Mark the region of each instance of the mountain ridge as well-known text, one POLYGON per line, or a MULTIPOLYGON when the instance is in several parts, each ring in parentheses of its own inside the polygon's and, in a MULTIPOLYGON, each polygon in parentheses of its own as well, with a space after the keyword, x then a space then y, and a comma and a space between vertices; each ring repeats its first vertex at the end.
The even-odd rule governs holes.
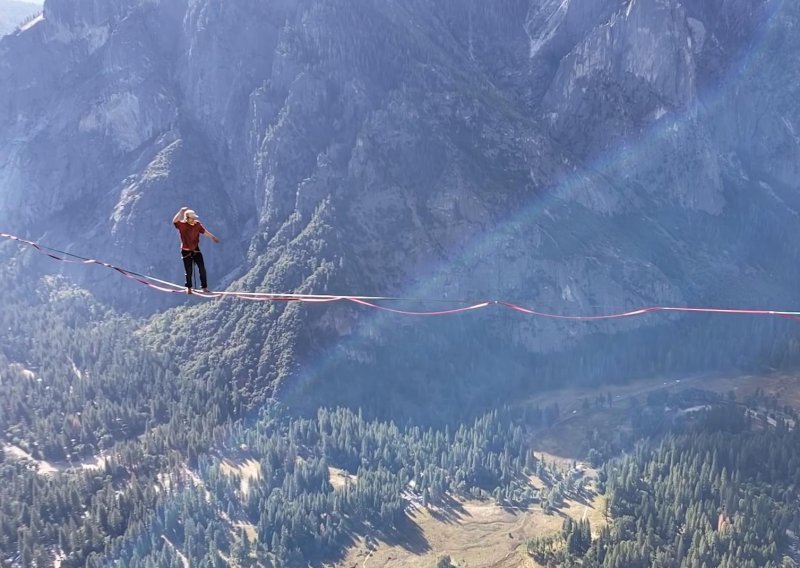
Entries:
POLYGON ((25 21, 36 15, 41 9, 41 3, 16 0, 0 0, 0 37, 13 32, 25 21))

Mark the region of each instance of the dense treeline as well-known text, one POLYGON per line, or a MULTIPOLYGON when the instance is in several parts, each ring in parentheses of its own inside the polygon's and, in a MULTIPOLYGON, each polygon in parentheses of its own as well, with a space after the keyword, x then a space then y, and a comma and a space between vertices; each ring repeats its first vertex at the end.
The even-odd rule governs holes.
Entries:
POLYGON ((162 356, 144 349, 134 332, 134 321, 118 316, 94 302, 84 293, 68 287, 58 279, 47 279, 33 295, 9 287, 0 316, 0 429, 7 443, 18 446, 36 458, 58 461, 75 460, 94 455, 120 441, 140 435, 147 429, 168 420, 170 407, 178 397, 179 384, 175 367, 162 356), (45 295, 48 299, 46 317, 40 312, 45 295))
MULTIPOLYGON (((451 432, 398 427, 391 423, 368 421, 347 409, 320 410, 316 420, 278 418, 267 414, 250 428, 234 425, 224 434, 230 451, 259 462, 258 478, 248 480, 246 491, 242 489, 242 477, 227 470, 225 459, 204 457, 199 460, 198 473, 203 489, 195 488, 224 513, 224 524, 253 526, 258 540, 251 542, 238 533, 229 539, 227 530, 217 541, 218 550, 283 566, 300 565, 308 560, 335 557, 353 536, 367 527, 390 534, 405 523, 408 505, 445 505, 452 496, 463 495, 495 499, 498 503, 524 505, 537 501, 541 497, 521 477, 528 468, 544 468, 527 448, 523 426, 493 412, 451 432), (333 485, 330 474, 334 465, 344 477, 339 487, 333 485)), ((135 548, 130 558, 151 558, 164 553, 164 543, 152 548, 135 548)), ((167 519, 158 526, 172 526, 167 532, 171 542, 181 547, 187 542, 167 519)), ((206 551, 183 546, 182 551, 190 560, 202 561, 206 551)), ((566 483, 556 491, 568 491, 566 483)), ((559 473, 549 473, 555 480, 559 473)))
MULTIPOLYGON (((99 471, 66 473, 50 478, 3 457, 3 473, 16 481, 0 489, 0 535, 3 551, 16 551, 19 564, 29 567, 31 559, 52 557, 54 549, 65 557, 64 566, 96 565, 103 558, 125 558, 133 566, 169 565, 183 557, 202 566, 217 566, 222 556, 236 555, 244 563, 295 565, 303 561, 336 556, 353 535, 367 527, 389 533, 402 525, 408 505, 444 505, 455 494, 495 499, 500 504, 528 505, 541 497, 524 481, 523 473, 534 470, 556 482, 544 504, 551 507, 576 487, 534 459, 526 441, 526 429, 507 412, 492 412, 453 432, 370 421, 346 409, 320 410, 316 419, 289 419, 273 408, 249 428, 238 424, 216 429, 204 439, 229 455, 258 460, 257 477, 243 490, 240 476, 225 470, 225 460, 206 453, 197 458, 195 474, 182 463, 184 458, 167 447, 174 422, 145 435, 140 441, 115 445, 114 454, 99 471), (333 465, 345 475, 343 486, 335 487, 330 477, 333 465), (258 537, 251 542, 237 526, 253 526, 258 537)), ((532 412, 532 417, 555 416, 553 409, 532 412)))
POLYGON ((144 455, 139 448, 129 446, 118 449, 117 457, 108 459, 96 469, 77 471, 57 476, 44 476, 25 463, 13 461, 0 453, 0 563, 10 560, 15 566, 43 566, 51 564, 55 549, 63 561, 61 566, 70 567, 83 566, 98 554, 121 549, 126 537, 143 531, 163 493, 157 482, 159 471, 167 471, 169 464, 167 458, 144 455))
POLYGON ((536 537, 528 541, 527 548, 528 552, 535 560, 541 564, 549 566, 556 564, 571 564, 578 558, 582 557, 590 548, 592 544, 591 523, 587 520, 580 520, 576 522, 568 516, 563 522, 561 531, 557 533, 540 537, 536 537))
POLYGON ((63 466, 112 453, 110 449, 119 442, 137 439, 158 429, 158 435, 147 437, 149 450, 162 456, 170 449, 178 449, 194 467, 198 456, 208 451, 214 441, 214 429, 241 414, 243 402, 240 393, 230 384, 224 371, 218 368, 205 369, 203 373, 187 372, 166 353, 145 341, 148 333, 144 322, 114 312, 92 300, 91 296, 72 286, 64 278, 48 276, 34 282, 18 279, 13 269, 2 267, 0 275, 7 282, 0 317, 0 432, 3 443, 15 446, 37 458, 56 462, 63 466))
POLYGON ((623 458, 611 461, 604 469, 611 523, 601 529, 585 553, 538 540, 529 542, 529 551, 535 556, 558 560, 559 565, 612 568, 679 567, 775 567, 795 564, 782 554, 798 530, 797 489, 800 478, 800 432, 789 429, 784 421, 779 420, 775 429, 754 428, 747 410, 726 404, 708 411, 681 432, 669 434, 659 443, 644 443, 623 458))
MULTIPOLYGON (((178 566, 185 560, 200 566, 245 565, 290 566, 316 559, 335 557, 353 536, 368 527, 389 534, 404 524, 409 504, 446 506, 450 497, 460 495, 494 499, 501 504, 530 504, 539 500, 543 507, 558 506, 559 497, 576 490, 569 478, 535 460, 525 442, 526 428, 500 411, 492 413, 454 431, 422 429, 369 420, 345 409, 322 410, 314 420, 284 418, 274 409, 248 428, 238 423, 215 433, 216 439, 236 464, 245 458, 258 460, 257 476, 243 485, 241 474, 225 467, 227 460, 207 455, 199 457, 196 475, 188 470, 177 453, 168 460, 147 455, 159 446, 124 444, 103 469, 47 478, 6 459, 0 466, 4 481, 0 488, 0 549, 18 552, 14 562, 25 567, 52 557, 53 549, 64 555, 64 566, 100 565, 108 558, 122 558, 124 566, 178 566), (521 477, 532 470, 551 482, 550 495, 538 494, 521 477), (333 466, 341 479, 333 484, 333 466)), ((601 479, 608 495, 609 526, 596 529, 593 540, 588 522, 565 521, 562 532, 530 541, 529 552, 541 562, 566 566, 778 566, 798 522, 794 507, 800 474, 800 434, 778 419, 776 429, 757 428, 745 410, 731 405, 688 417, 689 425, 657 442, 641 444, 633 452, 602 467, 601 479)))
MULTIPOLYGON (((579 482, 535 459, 529 447, 534 430, 560 422, 559 406, 503 408, 464 422, 450 421, 459 411, 444 408, 442 426, 430 427, 411 419, 399 425, 381 418, 376 404, 366 416, 347 408, 321 409, 304 418, 291 418, 279 407, 267 403, 257 419, 246 419, 244 410, 253 405, 219 367, 186 372, 140 336, 142 323, 111 312, 59 279, 45 279, 33 294, 11 282, 0 315, 0 478, 0 561, 16 566, 43 565, 59 555, 64 567, 97 566, 118 558, 124 566, 242 565, 287 566, 336 557, 357 533, 377 531, 388 535, 404 526, 408 506, 446 507, 454 495, 487 499, 509 506, 538 505, 549 512, 582 491, 579 482), (36 472, 35 466, 14 461, 2 445, 11 445, 60 467, 103 455, 99 469, 71 470, 48 477, 36 472), (257 461, 256 476, 245 479, 223 459, 257 461), (536 492, 526 480, 530 472, 547 481, 548 488, 536 492), (47 304, 46 315, 36 308, 47 304)), ((772 566, 788 544, 785 528, 796 525, 792 507, 799 436, 779 420, 777 430, 754 430, 743 413, 729 409, 696 422, 693 431, 669 436, 661 446, 645 445, 604 469, 611 521, 591 538, 588 523, 566 523, 562 532, 531 543, 531 553, 550 562, 591 566, 725 566, 742 557, 749 565, 772 566), (765 509, 778 512, 763 519, 765 509)), ((632 399, 623 403, 637 436, 657 436, 675 425, 663 406, 718 405, 716 397, 671 398, 653 394, 643 401, 632 399)), ((582 449, 598 466, 631 443, 617 432, 590 432, 582 449)), ((583 410, 624 408, 606 393, 585 402, 583 410)), ((463 387, 463 378, 432 385, 437 400, 463 387)))

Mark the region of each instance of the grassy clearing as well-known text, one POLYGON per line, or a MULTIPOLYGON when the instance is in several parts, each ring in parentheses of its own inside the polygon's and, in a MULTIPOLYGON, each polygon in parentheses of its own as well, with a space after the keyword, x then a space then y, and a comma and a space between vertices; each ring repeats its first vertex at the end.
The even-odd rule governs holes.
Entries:
MULTIPOLYGON (((540 566, 527 555, 525 544, 529 538, 551 534, 559 530, 566 515, 575 519, 588 518, 595 534, 606 522, 604 497, 593 492, 591 499, 585 502, 567 500, 558 512, 548 516, 537 505, 525 511, 505 509, 490 502, 456 499, 449 508, 415 509, 409 513, 408 525, 390 541, 377 539, 375 535, 358 538, 343 560, 334 565, 338 568, 431 568, 442 555, 449 555, 458 567, 535 568, 540 566)), ((558 402, 561 419, 553 427, 535 432, 530 439, 536 457, 567 471, 576 461, 589 479, 596 479, 596 472, 583 462, 587 438, 593 430, 630 432, 629 408, 634 398, 642 403, 650 392, 666 389, 673 393, 691 389, 700 389, 724 395, 733 390, 738 401, 743 401, 760 388, 768 397, 775 396, 782 404, 800 408, 800 377, 788 375, 752 376, 717 376, 699 375, 678 380, 655 378, 624 385, 606 386, 600 389, 577 388, 546 392, 523 403, 542 407, 558 402), (593 403, 598 395, 611 393, 612 405, 598 408, 593 403)), ((332 471, 332 483, 344 485, 344 476, 332 471)), ((533 487, 542 488, 546 484, 535 476, 529 479, 533 487)))
POLYGON ((249 485, 252 480, 257 480, 260 476, 260 465, 255 459, 248 459, 238 462, 226 459, 221 462, 221 470, 225 475, 232 476, 238 476, 240 481, 240 490, 245 497, 249 491, 249 485))
POLYGON ((344 488, 348 482, 353 486, 357 480, 357 476, 349 473, 342 469, 329 466, 329 471, 330 483, 336 491, 344 488))
MULTIPOLYGON (((587 504, 568 499, 558 513, 546 514, 537 506, 524 511, 507 509, 490 502, 470 500, 455 500, 449 508, 416 509, 409 514, 409 524, 390 542, 370 537, 360 538, 337 567, 356 568, 368 567, 375 568, 431 568, 442 555, 449 555, 458 567, 487 567, 502 568, 539 566, 526 553, 526 541, 533 537, 560 531, 564 519, 568 516, 578 520, 586 516, 594 527, 602 526, 604 504, 602 496, 595 496, 587 504)), ((534 479, 534 484, 542 482, 534 479)))
POLYGON ((36 376, 35 372, 27 368, 23 365, 18 363, 14 363, 9 366, 9 370, 12 376, 15 376, 23 379, 30 380, 35 380, 36 376))
POLYGON ((718 377, 709 379, 703 383, 701 388, 722 394, 732 391, 735 393, 737 400, 741 401, 753 395, 757 389, 761 389, 768 397, 775 396, 781 405, 788 405, 795 409, 800 409, 800 377, 786 374, 776 374, 765 376, 746 375, 732 378, 728 377, 718 377))
POLYGON ((232 525, 238 537, 242 532, 247 536, 248 542, 253 543, 257 542, 258 533, 257 528, 254 524, 243 522, 237 522, 232 525))
POLYGON ((2 447, 8 459, 16 460, 34 464, 36 465, 37 471, 40 475, 50 476, 72 470, 102 470, 106 465, 106 457, 100 455, 73 462, 55 462, 43 460, 38 460, 29 453, 18 446, 12 445, 6 445, 2 447))

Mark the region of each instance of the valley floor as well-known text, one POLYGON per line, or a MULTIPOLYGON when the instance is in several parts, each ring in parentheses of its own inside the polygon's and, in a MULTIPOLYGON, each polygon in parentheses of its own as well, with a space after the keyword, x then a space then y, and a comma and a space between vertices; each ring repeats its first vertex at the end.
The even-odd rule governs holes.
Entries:
POLYGON ((446 509, 437 508, 417 508, 409 513, 411 524, 404 536, 409 537, 401 544, 380 541, 370 537, 360 539, 351 549, 345 559, 334 566, 342 568, 404 568, 431 568, 441 556, 449 555, 458 566, 479 566, 496 568, 527 567, 539 566, 526 553, 525 543, 530 538, 559 531, 565 515, 577 520, 588 517, 594 526, 601 526, 603 508, 602 497, 596 495, 590 503, 567 501, 564 508, 556 514, 545 514, 538 506, 525 510, 509 510, 493 503, 470 500, 458 500, 446 509))
MULTIPOLYGON (((561 418, 551 427, 534 433, 532 444, 536 457, 566 471, 574 466, 587 478, 590 499, 581 502, 569 498, 557 512, 547 514, 537 504, 523 511, 504 508, 491 501, 455 499, 448 508, 413 506, 408 511, 408 526, 390 542, 375 534, 358 538, 341 561, 329 566, 337 568, 430 568, 447 555, 457 567, 531 568, 540 567, 527 553, 526 546, 528 539, 550 535, 559 531, 565 518, 589 519, 594 534, 606 524, 604 496, 595 493, 596 472, 585 461, 585 442, 590 433, 599 429, 623 431, 630 430, 629 410, 635 404, 642 404, 649 394, 666 391, 672 394, 700 392, 728 395, 732 392, 741 404, 761 391, 761 398, 773 398, 796 409, 800 408, 800 378, 789 375, 760 375, 720 376, 697 375, 680 379, 653 378, 622 385, 605 386, 601 389, 575 388, 550 391, 522 403, 543 407, 555 403, 559 405, 561 418), (611 394, 611 405, 597 407, 595 403, 598 396, 611 394)), ((763 417, 768 425, 771 419, 760 409, 749 410, 763 417)), ((537 489, 546 485, 534 476, 530 483, 537 489)), ((699 406, 680 410, 684 413, 703 408, 699 406)))

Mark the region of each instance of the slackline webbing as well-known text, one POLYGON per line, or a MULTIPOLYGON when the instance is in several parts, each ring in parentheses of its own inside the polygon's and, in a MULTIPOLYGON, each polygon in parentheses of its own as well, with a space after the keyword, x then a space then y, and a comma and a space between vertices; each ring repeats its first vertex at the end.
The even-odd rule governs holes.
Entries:
MULTIPOLYGON (((216 299, 233 298, 241 300, 267 302, 292 302, 315 303, 349 302, 360 306, 400 315, 415 316, 441 316, 458 314, 495 306, 499 306, 524 314, 549 319, 586 322, 626 318, 661 312, 674 312, 784 317, 800 321, 800 311, 728 308, 672 306, 652 306, 626 311, 596 315, 562 315, 528 308, 503 300, 486 300, 480 301, 379 296, 244 292, 233 291, 205 292, 193 289, 193 295, 205 299, 216 299), (453 308, 429 311, 402 310, 377 303, 390 301, 423 304, 434 303, 467 304, 453 308)), ((0 232, 0 237, 26 245, 57 261, 78 264, 93 264, 105 267, 158 292, 176 294, 187 294, 184 286, 143 274, 102 261, 59 250, 9 234, 0 232)))

